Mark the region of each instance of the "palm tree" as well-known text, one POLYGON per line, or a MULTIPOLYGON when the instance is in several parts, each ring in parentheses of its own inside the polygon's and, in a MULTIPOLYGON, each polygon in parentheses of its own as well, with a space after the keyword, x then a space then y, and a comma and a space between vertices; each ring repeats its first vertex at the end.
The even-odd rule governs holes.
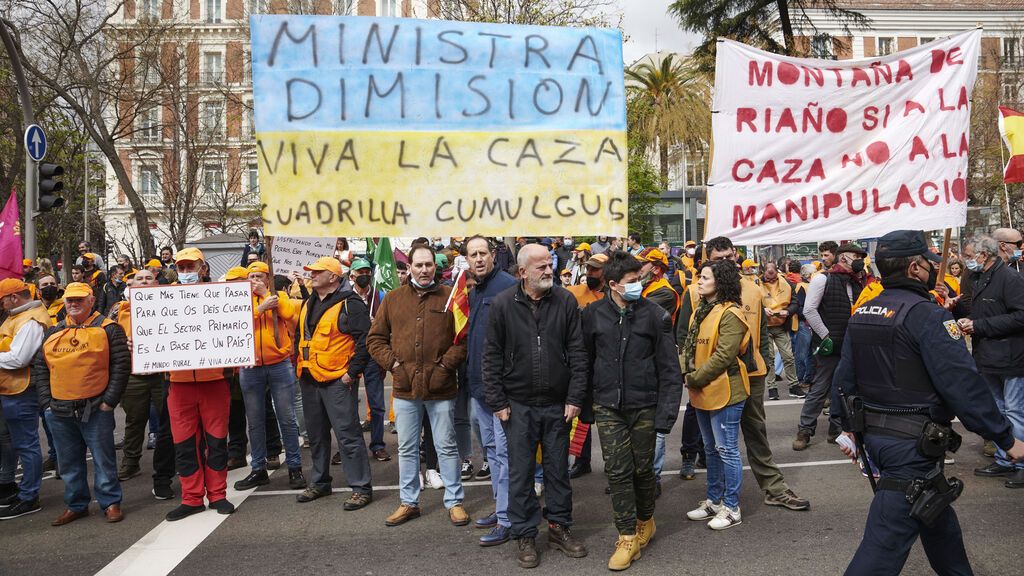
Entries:
POLYGON ((656 149, 658 154, 661 186, 667 190, 671 148, 678 145, 688 148, 703 148, 710 140, 711 114, 709 104, 709 84, 693 69, 670 54, 656 64, 653 59, 640 63, 625 71, 627 86, 627 109, 628 129, 632 140, 645 149, 656 149))

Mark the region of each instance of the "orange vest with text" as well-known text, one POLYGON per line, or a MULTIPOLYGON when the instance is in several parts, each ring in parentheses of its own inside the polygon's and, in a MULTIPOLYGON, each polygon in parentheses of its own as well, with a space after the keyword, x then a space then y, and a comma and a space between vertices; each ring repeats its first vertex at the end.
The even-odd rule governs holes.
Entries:
POLYGON ((64 320, 65 327, 50 334, 43 345, 44 358, 51 373, 50 384, 52 399, 69 401, 93 398, 102 394, 108 385, 109 377, 109 341, 104 327, 114 322, 94 312, 83 324, 75 325, 69 316, 64 320))

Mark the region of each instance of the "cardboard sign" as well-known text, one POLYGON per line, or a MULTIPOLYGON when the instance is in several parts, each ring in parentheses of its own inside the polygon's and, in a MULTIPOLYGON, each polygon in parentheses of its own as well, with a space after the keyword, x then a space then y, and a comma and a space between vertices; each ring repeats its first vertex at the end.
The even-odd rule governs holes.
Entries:
POLYGON ((740 245, 814 242, 830 239, 878 237, 893 230, 910 228, 928 230, 962 226, 966 223, 970 100, 977 73, 981 30, 972 30, 884 57, 841 61, 789 58, 768 53, 728 40, 718 42, 713 122, 714 154, 708 196, 706 237, 727 236, 740 245))
POLYGON ((619 31, 387 18, 280 15, 251 16, 254 104, 265 232, 275 235, 303 235, 314 229, 326 235, 358 237, 444 236, 473 233, 502 236, 513 230, 522 235, 613 233, 627 234, 627 159, 622 41, 619 31))
POLYGON ((303 270, 303 266, 309 265, 321 257, 334 256, 337 238, 298 237, 280 236, 273 239, 272 251, 273 269, 275 274, 289 276, 293 271, 297 271, 301 276, 306 278, 310 277, 310 273, 303 270))
POLYGON ((255 349, 251 285, 248 281, 240 282, 169 285, 131 288, 128 294, 131 310, 133 373, 143 373, 248 366, 255 364, 255 349))

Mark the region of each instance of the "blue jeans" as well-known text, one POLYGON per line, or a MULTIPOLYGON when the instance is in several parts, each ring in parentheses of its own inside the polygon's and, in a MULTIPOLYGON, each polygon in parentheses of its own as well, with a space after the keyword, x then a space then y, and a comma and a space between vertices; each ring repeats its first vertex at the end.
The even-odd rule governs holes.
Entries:
POLYGON ((456 398, 454 417, 456 438, 456 442, 461 460, 470 459, 473 453, 472 430, 473 418, 471 412, 472 403, 468 384, 465 377, 465 363, 459 368, 459 385, 456 398))
POLYGON ((419 478, 420 461, 419 454, 420 436, 422 428, 422 409, 426 412, 432 432, 433 442, 438 455, 438 468, 445 486, 444 505, 449 509, 462 503, 464 499, 464 491, 461 479, 461 465, 455 435, 454 419, 455 399, 427 401, 417 400, 406 400, 394 398, 394 407, 398 439, 400 500, 403 504, 419 506, 419 495, 422 488, 419 478))
POLYGON ((723 503, 730 508, 735 509, 739 507, 739 494, 742 482, 742 463, 738 447, 739 430, 745 400, 718 410, 709 411, 697 409, 696 414, 704 441, 707 460, 707 499, 714 503, 723 503))
POLYGON ((653 466, 656 480, 660 484, 662 470, 664 466, 666 454, 666 434, 658 432, 656 436, 655 448, 653 466))
POLYGON ((811 340, 812 334, 809 325, 805 322, 801 322, 798 331, 793 334, 793 351, 797 374, 797 378, 799 382, 812 382, 814 371, 814 361, 811 352, 811 340))
POLYGON ((101 411, 97 406, 89 417, 88 422, 82 422, 74 417, 57 416, 47 409, 45 416, 54 438, 61 478, 64 483, 64 501, 67 508, 75 512, 87 511, 91 498, 87 478, 86 448, 90 451, 93 458, 95 495, 100 507, 105 510, 111 505, 120 503, 122 499, 122 489, 117 477, 116 452, 114 446, 114 413, 101 411))
POLYGON ((2 397, 2 407, 14 451, 21 463, 23 474, 19 487, 19 498, 24 501, 37 499, 41 483, 42 461, 38 430, 39 424, 39 409, 38 396, 33 386, 18 394, 2 397))
MULTIPOLYGON (((1014 438, 1024 438, 1024 377, 1010 377, 987 374, 983 374, 999 410, 1011 424, 1014 438)), ((1024 470, 1024 462, 1013 464, 1006 457, 1005 451, 997 447, 996 458, 997 463, 1002 466, 1009 466, 1024 470)))
POLYGON ((370 425, 371 437, 368 449, 372 452, 385 448, 384 436, 385 408, 383 373, 376 361, 369 360, 363 374, 365 392, 370 413, 370 425))
POLYGON ((511 526, 508 516, 509 470, 507 440, 500 422, 483 401, 473 398, 473 412, 479 425, 482 448, 490 469, 492 489, 492 494, 495 501, 495 511, 498 520, 498 524, 507 528, 511 526))
POLYGON ((294 410, 295 386, 294 371, 289 359, 275 364, 240 369, 240 385, 244 401, 250 444, 252 470, 266 470, 267 451, 266 430, 266 392, 269 387, 282 438, 286 456, 286 464, 289 469, 301 468, 302 464, 298 433, 298 427, 294 410))

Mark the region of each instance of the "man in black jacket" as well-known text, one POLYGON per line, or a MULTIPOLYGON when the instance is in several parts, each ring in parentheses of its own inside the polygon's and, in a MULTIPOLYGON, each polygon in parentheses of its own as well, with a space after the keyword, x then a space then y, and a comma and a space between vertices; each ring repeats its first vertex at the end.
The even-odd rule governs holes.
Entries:
POLYGON ((91 497, 87 480, 88 470, 85 457, 85 446, 91 451, 95 472, 95 496, 109 523, 123 520, 121 508, 122 490, 118 477, 113 435, 114 425, 114 408, 121 399, 131 371, 131 359, 126 336, 121 326, 93 311, 95 300, 91 287, 83 283, 72 283, 67 286, 64 297, 68 317, 45 333, 43 344, 33 363, 31 378, 54 439, 62 479, 65 484, 65 503, 67 508, 51 525, 60 526, 86 516, 91 497))
POLYGON ((589 395, 593 398, 595 416, 611 492, 615 524, 620 537, 608 566, 611 570, 624 570, 636 559, 655 533, 654 511, 656 496, 656 481, 653 464, 657 433, 668 434, 678 415, 682 391, 682 377, 672 330, 672 320, 666 311, 648 299, 639 297, 640 290, 626 290, 638 282, 642 263, 620 250, 612 253, 604 269, 604 276, 609 288, 609 296, 584 309, 582 315, 583 339, 588 355, 587 370, 589 395))
POLYGON ((584 402, 587 368, 578 307, 575 298, 564 288, 554 286, 551 256, 544 246, 533 244, 522 247, 518 255, 518 270, 523 281, 499 294, 492 302, 483 362, 483 377, 486 403, 502 423, 508 443, 509 469, 509 496, 508 515, 518 547, 517 559, 521 567, 531 568, 540 564, 535 542, 542 513, 533 486, 536 450, 541 446, 546 497, 545 515, 549 524, 548 545, 572 557, 584 557, 587 552, 584 544, 571 536, 572 496, 568 472, 568 457, 570 422, 579 415, 584 402))
MULTIPOLYGON (((987 382, 1000 411, 1011 422, 1015 437, 1024 438, 1024 277, 1008 266, 1000 256, 1000 242, 990 236, 977 236, 964 247, 963 256, 968 272, 962 285, 962 295, 953 311, 961 330, 972 337, 973 355, 979 371, 987 382)), ((975 470, 975 475, 986 477, 1006 477, 1005 486, 1011 488, 1024 488, 1024 462, 1012 463, 1003 449, 997 449, 995 463, 975 470)))

